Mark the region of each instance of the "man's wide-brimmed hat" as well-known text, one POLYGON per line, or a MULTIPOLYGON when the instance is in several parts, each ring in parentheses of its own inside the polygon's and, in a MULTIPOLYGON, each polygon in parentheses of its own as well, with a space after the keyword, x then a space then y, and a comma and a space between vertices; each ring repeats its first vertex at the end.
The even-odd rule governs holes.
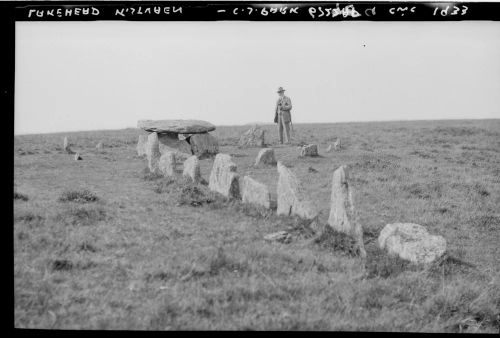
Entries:
POLYGON ((286 90, 281 87, 280 86, 277 92, 280 93, 278 92, 283 92, 286 90))

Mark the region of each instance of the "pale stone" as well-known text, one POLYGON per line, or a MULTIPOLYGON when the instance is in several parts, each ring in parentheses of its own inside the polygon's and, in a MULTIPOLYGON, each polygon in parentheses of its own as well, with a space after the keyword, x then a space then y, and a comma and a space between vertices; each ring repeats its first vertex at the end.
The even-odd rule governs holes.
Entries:
POLYGON ((301 156, 318 156, 318 148, 316 144, 308 144, 310 145, 306 145, 301 148, 301 156))
POLYGON ((148 139, 148 135, 141 134, 143 135, 139 135, 138 139, 137 148, 137 152, 138 156, 143 156, 147 154, 146 149, 146 147, 148 139))
POLYGON ((159 171, 166 177, 175 175, 175 168, 176 162, 175 155, 173 152, 169 152, 167 151, 160 156, 159 163, 158 162, 159 171))
POLYGON ((242 135, 241 136, 239 140, 238 145, 241 147, 264 147, 265 145, 265 131, 260 127, 256 125, 257 126, 253 126, 242 135))
POLYGON ((178 159, 184 160, 192 155, 191 147, 189 143, 185 140, 181 140, 178 138, 178 134, 170 133, 163 133, 159 134, 158 133, 159 150, 161 154, 168 152, 173 152, 178 159))
POLYGON ((188 134, 204 133, 215 130, 216 128, 214 125, 208 122, 199 120, 138 120, 138 127, 146 131, 150 132, 165 133, 188 134))
POLYGON ((356 242, 362 256, 365 256, 365 253, 363 241, 363 233, 362 226, 356 221, 354 203, 353 204, 352 191, 349 181, 349 177, 347 167, 342 166, 333 172, 330 212, 328 222, 328 224, 335 230, 350 235, 356 242))
POLYGON ((266 165, 276 165, 276 161, 274 151, 272 148, 265 148, 261 150, 260 150, 256 158, 255 165, 255 166, 266 165))
POLYGON ((285 231, 280 231, 278 232, 269 234, 264 236, 264 238, 266 241, 275 242, 287 243, 291 242, 291 235, 285 231))
POLYGON ((192 154, 197 155, 200 159, 216 155, 219 151, 219 147, 217 139, 209 133, 203 133, 201 134, 196 134, 189 137, 189 141, 191 148, 192 154))
POLYGON ((148 138, 146 146, 146 153, 148 161, 148 166, 150 170, 150 172, 155 173, 162 173, 159 169, 159 160, 161 156, 161 154, 159 150, 159 143, 157 133, 151 133, 148 137, 148 138))
POLYGON ((193 182, 199 182, 201 179, 201 174, 199 160, 197 156, 193 155, 184 161, 183 176, 190 178, 193 182))
POLYGON ((230 198, 239 198, 240 194, 239 183, 239 175, 236 173, 237 167, 232 161, 230 155, 226 154, 217 154, 215 158, 212 170, 210 175, 209 182, 209 189, 230 198))
POLYGON ((270 208, 270 195, 269 190, 267 186, 255 180, 248 176, 243 176, 242 203, 247 203, 262 206, 268 209, 270 208))
POLYGON ((433 262, 444 254, 446 250, 446 241, 443 237, 429 234, 425 227, 417 224, 409 223, 396 223, 386 225, 382 230, 378 238, 379 247, 386 250, 389 254, 393 254, 397 255, 401 258, 417 264, 427 264, 433 262))
POLYGON ((69 149, 69 142, 67 137, 64 137, 63 144, 63 150, 68 151, 69 149))
POLYGON ((79 153, 76 153, 74 157, 74 159, 75 161, 82 160, 82 158, 79 153))
POLYGON ((341 142, 340 138, 336 138, 338 139, 334 142, 333 147, 333 149, 337 151, 341 150, 341 142))
POLYGON ((312 219, 318 216, 318 211, 314 205, 306 196, 302 185, 294 173, 292 172, 280 162, 278 160, 277 167, 279 175, 277 190, 277 215, 295 215, 307 219, 312 219))
POLYGON ((332 145, 331 144, 327 147, 326 152, 331 152, 333 149, 332 145))
POLYGON ((96 145, 96 149, 99 151, 102 151, 104 147, 103 148, 103 144, 104 143, 100 142, 96 145))

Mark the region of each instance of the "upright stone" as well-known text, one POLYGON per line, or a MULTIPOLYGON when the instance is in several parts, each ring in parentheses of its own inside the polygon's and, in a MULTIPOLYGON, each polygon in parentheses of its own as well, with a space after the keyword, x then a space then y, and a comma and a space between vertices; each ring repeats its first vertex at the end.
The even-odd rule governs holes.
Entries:
POLYGON ((138 156, 143 156, 147 154, 146 150, 147 146, 148 139, 148 135, 141 134, 138 138, 137 148, 137 152, 138 156))
POLYGON ((164 152, 160 157, 158 165, 159 167, 159 171, 166 177, 171 176, 175 176, 175 169, 176 163, 175 154, 172 152, 164 152))
POLYGON ((417 224, 409 223, 396 223, 386 225, 379 234, 378 241, 379 247, 386 250, 389 254, 393 254, 397 255, 401 258, 417 264, 427 264, 433 262, 444 254, 446 250, 446 240, 441 236, 430 235, 425 227, 417 224))
POLYGON ((333 149, 332 145, 331 144, 327 147, 326 152, 331 152, 333 149))
POLYGON ((265 145, 265 131, 260 127, 256 125, 254 126, 253 126, 242 135, 239 140, 238 145, 241 147, 264 147, 265 145))
POLYGON ((69 147, 69 142, 67 137, 64 137, 63 144, 63 150, 67 151, 70 150, 69 147))
POLYGON ((82 158, 79 153, 76 153, 74 157, 74 159, 75 161, 82 160, 82 158))
POLYGON ((265 148, 261 150, 260 150, 256 158, 255 165, 255 166, 266 165, 276 165, 276 161, 274 151, 272 148, 265 148))
POLYGON ((243 203, 247 203, 262 206, 268 209, 270 208, 270 194, 267 186, 255 180, 248 176, 244 176, 243 180, 242 199, 243 203))
POLYGON ((202 133, 198 134, 195 134, 189 137, 189 142, 191 146, 192 153, 197 156, 201 159, 209 157, 215 155, 219 152, 219 147, 217 139, 209 133, 202 133))
POLYGON ((190 157, 185 161, 184 160, 183 176, 190 178, 193 182, 198 183, 201 179, 201 174, 199 160, 197 156, 194 155, 190 157))
POLYGON ((159 143, 157 133, 153 132, 148 137, 148 138, 146 146, 146 153, 148 161, 148 166, 150 170, 150 172, 155 173, 161 173, 160 169, 159 168, 159 161, 161 154, 159 150, 159 143))
POLYGON ((103 144, 104 143, 100 142, 96 145, 97 152, 98 150, 99 152, 103 150, 103 144))
POLYGON ((279 175, 277 190, 277 215, 295 215, 307 219, 315 219, 318 215, 318 211, 312 202, 306 197, 303 186, 295 175, 286 167, 282 163, 278 161, 277 168, 279 175))
POLYGON ((209 189, 230 198, 240 198, 239 179, 239 175, 236 173, 237 167, 232 161, 230 155, 226 154, 217 154, 215 158, 212 170, 210 175, 209 182, 209 189))
POLYGON ((333 172, 332 184, 331 203, 330 212, 328 220, 328 224, 335 230, 349 235, 355 239, 361 255, 366 256, 363 240, 363 231, 361 225, 356 222, 355 215, 355 210, 352 197, 352 193, 349 182, 349 178, 346 166, 342 166, 333 172))
POLYGON ((308 144, 310 145, 306 145, 301 148, 301 152, 300 156, 318 156, 318 148, 316 144, 308 144))

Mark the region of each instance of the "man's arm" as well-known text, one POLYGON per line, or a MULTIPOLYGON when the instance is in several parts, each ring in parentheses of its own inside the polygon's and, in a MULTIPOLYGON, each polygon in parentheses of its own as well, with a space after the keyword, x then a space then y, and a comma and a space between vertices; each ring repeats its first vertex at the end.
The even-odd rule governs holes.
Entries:
POLYGON ((281 105, 281 110, 286 111, 290 111, 292 108, 292 106, 290 98, 286 97, 283 101, 282 107, 281 105))

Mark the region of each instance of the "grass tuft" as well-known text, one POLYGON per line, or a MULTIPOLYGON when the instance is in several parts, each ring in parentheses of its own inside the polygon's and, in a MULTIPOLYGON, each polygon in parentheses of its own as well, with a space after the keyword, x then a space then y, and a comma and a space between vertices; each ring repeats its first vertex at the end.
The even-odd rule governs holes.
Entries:
POLYGON ((357 256, 357 247, 356 242, 351 236, 337 231, 328 226, 324 226, 322 233, 313 241, 321 248, 333 252, 338 252, 348 256, 353 257, 357 256))
POLYGON ((28 201, 29 197, 23 194, 18 192, 14 192, 14 194, 13 199, 16 200, 28 201))
POLYGON ((100 207, 71 207, 59 213, 55 217, 55 221, 68 225, 78 225, 83 226, 94 225, 97 223, 108 219, 107 215, 106 210, 100 207))
POLYGON ((99 200, 99 199, 95 194, 90 191, 86 189, 81 190, 64 191, 57 201, 62 202, 71 202, 82 203, 95 202, 99 200))

